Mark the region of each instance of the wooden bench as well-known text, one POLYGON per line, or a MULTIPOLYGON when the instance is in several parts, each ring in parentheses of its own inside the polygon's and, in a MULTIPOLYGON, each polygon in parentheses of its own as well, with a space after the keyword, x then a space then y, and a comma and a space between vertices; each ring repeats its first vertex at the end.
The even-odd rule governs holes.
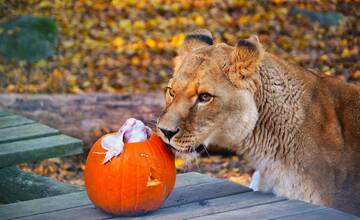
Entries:
MULTIPOLYGON (((96 209, 88 198, 84 188, 58 183, 47 178, 25 173, 14 167, 6 167, 19 163, 44 159, 52 157, 76 154, 82 151, 82 141, 61 134, 56 130, 19 116, 10 115, 0 111, 0 163, 0 198, 8 202, 12 202, 20 200, 29 200, 0 205, 0 219, 112 219, 116 219, 121 217, 112 216, 96 209)), ((217 219, 327 219, 359 219, 358 217, 329 208, 322 207, 265 193, 255 192, 248 188, 228 181, 210 177, 199 173, 177 174, 176 187, 164 204, 161 209, 137 218, 141 219, 217 219)))
POLYGON ((82 153, 83 141, 59 133, 59 131, 24 117, 6 112, 0 111, 0 199, 0 203, 9 203, 45 197, 79 191, 83 189, 82 187, 61 183, 48 178, 23 172, 14 166, 17 164, 27 162, 38 161, 54 157, 59 157, 78 154, 82 153))

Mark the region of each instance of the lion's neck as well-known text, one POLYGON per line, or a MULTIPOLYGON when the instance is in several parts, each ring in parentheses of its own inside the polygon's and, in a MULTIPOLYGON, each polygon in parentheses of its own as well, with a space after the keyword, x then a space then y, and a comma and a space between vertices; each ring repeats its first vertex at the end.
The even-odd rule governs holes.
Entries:
POLYGON ((260 170, 264 161, 272 161, 282 163, 296 163, 296 154, 300 153, 299 150, 300 144, 298 139, 299 135, 299 127, 303 120, 304 116, 300 103, 304 90, 302 83, 298 81, 295 76, 290 73, 288 67, 282 65, 281 61, 276 60, 271 57, 267 57, 262 63, 259 70, 261 80, 261 84, 258 89, 255 95, 255 100, 259 113, 258 120, 252 134, 245 139, 244 143, 244 154, 250 158, 256 168, 260 170))

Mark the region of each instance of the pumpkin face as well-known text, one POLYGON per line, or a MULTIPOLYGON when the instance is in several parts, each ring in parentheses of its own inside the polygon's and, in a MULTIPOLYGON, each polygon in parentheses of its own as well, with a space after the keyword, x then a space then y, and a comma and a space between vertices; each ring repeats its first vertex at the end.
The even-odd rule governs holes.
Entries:
POLYGON ((101 141, 105 136, 99 139, 93 146, 87 158, 85 172, 85 183, 88 195, 90 199, 98 208, 115 215, 124 215, 128 216, 141 214, 158 209, 160 207, 171 192, 174 186, 176 176, 176 172, 173 155, 159 137, 153 133, 148 140, 142 142, 126 143, 122 152, 119 156, 113 158, 108 162, 103 165, 103 162, 106 151, 101 145, 101 141))

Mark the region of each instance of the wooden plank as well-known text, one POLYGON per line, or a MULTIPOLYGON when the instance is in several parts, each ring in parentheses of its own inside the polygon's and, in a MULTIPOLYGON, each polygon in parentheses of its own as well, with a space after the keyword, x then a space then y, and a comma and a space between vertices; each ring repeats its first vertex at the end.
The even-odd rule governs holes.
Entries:
POLYGON ((177 179, 175 185, 176 188, 179 187, 191 185, 206 183, 218 181, 222 181, 220 179, 216 178, 210 176, 195 172, 189 172, 187 173, 177 174, 177 179))
POLYGON ((247 208, 224 212, 216 214, 193 218, 197 220, 212 220, 225 219, 229 220, 248 219, 254 220, 263 219, 270 219, 297 214, 312 210, 321 209, 321 207, 300 201, 292 200, 287 200, 279 202, 256 206, 249 207, 247 208))
POLYGON ((67 219, 86 220, 84 219, 91 220, 97 220, 108 219, 113 217, 112 215, 101 211, 94 206, 93 205, 89 205, 85 206, 75 207, 68 209, 53 211, 36 215, 21 217, 21 219, 26 220, 63 220, 67 219))
POLYGON ((11 113, 2 111, 0 111, 0 117, 7 116, 11 115, 11 113))
POLYGON ((201 201, 180 206, 172 207, 168 208, 164 208, 145 216, 141 217, 141 219, 181 219, 185 219, 197 217, 235 210, 249 207, 259 205, 277 202, 287 200, 282 197, 277 197, 273 194, 257 192, 248 192, 246 193, 237 194, 224 197, 201 201))
MULTIPOLYGON (((0 205, 0 216, 6 219, 29 216, 27 217, 45 217, 53 212, 55 212, 61 216, 67 212, 74 214, 70 209, 74 209, 74 212, 88 214, 93 218, 97 216, 103 217, 108 215, 96 209, 95 209, 87 197, 85 192, 71 194, 28 201, 4 205, 0 205)), ((199 201, 210 198, 220 197, 237 193, 250 191, 251 189, 225 181, 209 177, 202 177, 206 175, 195 173, 188 173, 177 175, 177 186, 164 205, 164 207, 169 207, 184 204, 184 202, 199 201), (190 198, 184 199, 184 197, 192 197, 190 198), (199 191, 198 193, 194 193, 194 191, 199 191), (194 176, 198 178, 190 178, 194 176)))
POLYGON ((22 126, 6 128, 4 129, 0 129, 0 143, 10 142, 15 141, 24 140, 34 138, 47 136, 54 135, 60 133, 55 129, 51 128, 45 125, 38 123, 33 123, 35 124, 22 125, 22 126))
POLYGON ((30 216, 36 214, 43 213, 47 211, 51 211, 60 210, 68 208, 81 206, 84 205, 88 205, 90 202, 85 191, 82 192, 78 192, 72 193, 56 196, 39 199, 21 202, 3 205, 0 205, 0 219, 10 219, 17 218, 25 216, 30 216))
POLYGON ((305 220, 303 219, 310 220, 325 220, 323 219, 330 220, 340 220, 338 219, 345 220, 359 220, 360 218, 356 216, 333 209, 329 208, 322 208, 324 209, 320 209, 312 211, 302 213, 295 215, 286 216, 286 217, 277 218, 275 219, 288 220, 305 220))
POLYGON ((236 184, 235 184, 226 180, 222 180, 217 182, 207 183, 176 188, 178 190, 174 190, 162 207, 164 208, 174 206, 176 206, 193 202, 201 201, 203 200, 226 196, 234 194, 248 192, 252 189, 236 184))
MULTIPOLYGON (((226 181, 218 181, 214 182, 201 184, 179 187, 174 190, 174 191, 166 201, 162 207, 162 208, 178 206, 184 204, 191 202, 200 201, 211 198, 215 198, 244 192, 244 190, 249 190, 249 189, 233 183, 226 181)), ((54 212, 50 212, 44 213, 40 215, 32 216, 27 217, 26 219, 100 219, 109 218, 114 217, 97 209, 93 205, 78 207, 54 212)))
MULTIPOLYGON (((97 214, 104 214, 92 206, 85 192, 81 193, 74 193, 66 195, 58 196, 47 198, 40 199, 12 204, 4 205, 0 206, 0 214, 3 214, 4 219, 13 218, 22 216, 27 215, 33 215, 35 214, 53 211, 60 210, 87 205, 86 211, 88 208, 91 212, 93 208, 97 214), (69 204, 70 199, 72 201, 76 201, 75 203, 71 202, 69 204)), ((206 183, 217 182, 221 181, 221 180, 201 174, 193 172, 189 172, 191 173, 179 174, 177 176, 175 187, 182 187, 206 183)))
POLYGON ((53 135, 55 136, 50 136, 31 139, 0 144, 0 167, 4 167, 13 165, 25 162, 37 161, 54 157, 73 155, 82 153, 83 147, 83 143, 81 140, 64 135, 53 135))
POLYGON ((15 167, 8 167, 0 169, 0 203, 9 203, 40 198, 58 195, 74 192, 81 191, 83 190, 83 187, 76 186, 74 185, 66 184, 52 180, 49 178, 32 174, 30 173, 24 172, 15 167))
POLYGON ((10 115, 8 116, 0 117, 0 129, 11 127, 15 127, 16 126, 28 124, 35 123, 33 120, 20 116, 16 115, 10 115))

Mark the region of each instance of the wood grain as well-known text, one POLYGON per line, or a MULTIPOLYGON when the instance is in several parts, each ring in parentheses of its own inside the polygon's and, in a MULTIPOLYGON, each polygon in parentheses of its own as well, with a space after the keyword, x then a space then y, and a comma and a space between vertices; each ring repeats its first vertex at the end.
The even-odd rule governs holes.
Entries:
MULTIPOLYGON (((83 143, 81 140, 64 135, 53 135, 55 136, 50 136, 31 139, 0 144, 0 167, 4 167, 14 165, 21 163, 33 161, 37 161, 54 157, 59 157, 78 154, 82 153, 83 147, 83 143)), ((1 128, 0 131, 1 134, 1 128)))
POLYGON ((54 135, 59 133, 58 130, 54 129, 42 124, 38 123, 33 123, 35 124, 31 124, 8 128, 0 129, 0 143, 3 143, 16 141, 29 139, 34 138, 47 136, 54 135))
POLYGON ((35 123, 34 121, 27 118, 16 115, 8 115, 10 116, 6 116, 0 117, 0 129, 11 127, 15 127, 16 126, 28 124, 35 123))
MULTIPOLYGON (((3 219, 8 219, 20 217, 26 217, 30 219, 48 219, 67 218, 76 219, 79 217, 93 219, 110 217, 107 214, 95 208, 86 196, 86 192, 79 192, 58 196, 28 201, 5 205, 0 205, 0 212, 3 219)), ((173 192, 164 204, 163 207, 172 207, 191 202, 201 201, 207 199, 220 197, 250 191, 250 189, 230 182, 209 177, 208 176, 196 173, 189 173, 177 175, 176 186, 173 192)))

